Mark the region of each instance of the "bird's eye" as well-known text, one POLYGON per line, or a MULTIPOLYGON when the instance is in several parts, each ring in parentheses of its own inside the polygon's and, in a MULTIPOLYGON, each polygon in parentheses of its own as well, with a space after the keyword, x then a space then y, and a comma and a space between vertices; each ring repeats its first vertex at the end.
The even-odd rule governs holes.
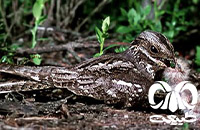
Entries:
POLYGON ((151 51, 154 53, 158 53, 158 51, 155 46, 151 46, 151 51))

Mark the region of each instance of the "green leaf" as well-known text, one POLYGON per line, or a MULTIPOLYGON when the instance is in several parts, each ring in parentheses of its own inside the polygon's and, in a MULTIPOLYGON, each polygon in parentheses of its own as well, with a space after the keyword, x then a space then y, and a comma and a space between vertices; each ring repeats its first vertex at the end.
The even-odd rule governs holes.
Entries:
POLYGON ((2 56, 2 58, 0 60, 1 63, 5 63, 12 64, 14 63, 13 58, 12 59, 13 54, 9 54, 11 55, 6 55, 2 56))
POLYGON ((40 65, 42 60, 40 55, 38 54, 33 54, 35 55, 31 55, 32 60, 35 65, 40 65))
POLYGON ((102 36, 102 38, 105 38, 103 39, 108 38, 108 33, 103 33, 102 36))
POLYGON ((192 0, 193 3, 196 4, 200 1, 198 0, 192 0))
POLYGON ((136 13, 136 10, 133 8, 131 8, 128 12, 128 17, 134 17, 136 13))
POLYGON ((129 33, 130 32, 134 30, 130 27, 125 26, 121 26, 117 28, 117 32, 123 34, 129 33))
POLYGON ((8 57, 5 55, 4 57, 3 55, 0 61, 3 63, 6 62, 6 61, 8 57))
POLYGON ((149 5, 147 5, 144 10, 144 16, 146 16, 150 13, 151 9, 151 6, 149 5))
POLYGON ((161 21, 158 21, 155 25, 155 31, 160 32, 162 31, 162 26, 161 21))
POLYGON ((124 42, 126 42, 131 43, 129 42, 133 41, 134 37, 129 33, 130 34, 126 34, 124 42))
POLYGON ((95 27, 95 30, 98 42, 101 44, 105 41, 104 40, 102 36, 103 34, 99 29, 98 27, 95 27))
POLYGON ((115 49, 115 52, 118 53, 124 52, 124 51, 128 49, 128 47, 126 46, 120 46, 120 47, 115 49))
POLYGON ((195 62, 199 67, 200 65, 200 46, 196 46, 196 53, 195 58, 195 62))
POLYGON ((162 15, 166 12, 163 10, 159 10, 159 12, 157 12, 157 17, 163 16, 162 15))
POLYGON ((179 32, 180 31, 184 31, 188 28, 184 26, 178 26, 180 27, 176 27, 175 30, 179 32))
POLYGON ((164 32, 164 33, 169 39, 174 37, 174 30, 170 30, 166 32, 164 32))
POLYGON ((128 15, 128 20, 130 24, 134 22, 134 19, 136 15, 136 13, 135 8, 134 10, 133 8, 129 10, 128 15))
POLYGON ((120 8, 120 9, 122 16, 126 16, 125 17, 127 16, 127 12, 124 8, 120 8))
POLYGON ((103 33, 107 32, 108 29, 110 24, 110 17, 109 16, 105 18, 102 24, 102 29, 103 33))
POLYGON ((37 19, 37 25, 43 24, 41 23, 44 22, 47 17, 47 15, 43 16, 42 15, 39 19, 38 21, 37 19))
POLYGON ((134 19, 134 26, 137 26, 139 21, 141 20, 141 15, 137 13, 136 12, 134 19))
POLYGON ((33 14, 35 18, 37 22, 41 16, 42 10, 44 6, 44 0, 38 0, 34 3, 33 7, 33 11, 32 9, 33 13, 33 14))
POLYGON ((96 53, 93 57, 98 57, 102 55, 100 53, 96 53))
POLYGON ((11 51, 14 51, 18 49, 19 47, 19 45, 17 44, 13 44, 9 47, 11 51))

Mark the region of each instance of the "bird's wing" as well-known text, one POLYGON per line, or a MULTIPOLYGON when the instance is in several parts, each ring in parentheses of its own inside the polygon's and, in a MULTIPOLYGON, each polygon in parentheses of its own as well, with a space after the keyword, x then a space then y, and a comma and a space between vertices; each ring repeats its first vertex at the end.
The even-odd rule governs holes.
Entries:
POLYGON ((135 67, 131 62, 127 61, 116 56, 112 56, 104 56, 96 59, 92 59, 74 67, 70 71, 68 70, 55 69, 53 74, 51 72, 52 79, 55 86, 58 87, 66 88, 74 93, 78 95, 88 96, 97 99, 106 101, 106 103, 122 103, 126 106, 131 106, 134 102, 144 98, 150 85, 154 82, 145 78, 135 67))

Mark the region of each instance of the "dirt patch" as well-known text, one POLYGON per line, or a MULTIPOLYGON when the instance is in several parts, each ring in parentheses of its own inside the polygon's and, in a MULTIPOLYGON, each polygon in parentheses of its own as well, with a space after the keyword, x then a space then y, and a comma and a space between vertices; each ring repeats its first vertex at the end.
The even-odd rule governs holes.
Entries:
MULTIPOLYGON (((3 96, 7 98, 1 100, 0 104, 0 111, 1 115, 0 126, 1 129, 17 129, 21 128, 30 129, 71 129, 85 130, 96 129, 94 130, 103 129, 165 129, 182 129, 183 125, 178 126, 178 125, 173 126, 165 123, 158 123, 156 124, 149 121, 150 116, 156 114, 162 115, 166 117, 168 114, 162 114, 166 112, 150 112, 150 110, 139 110, 136 108, 127 109, 113 106, 109 106, 101 102, 90 99, 89 98, 79 97, 70 94, 66 94, 64 99, 59 98, 55 96, 48 95, 55 98, 49 98, 47 94, 53 91, 47 90, 40 95, 41 91, 33 92, 18 93, 9 94, 3 96), (30 96, 30 93, 33 95, 37 94, 34 98, 30 96), (20 99, 20 94, 24 96, 20 99), (43 101, 38 99, 43 98, 43 101), (46 98, 44 96, 46 92, 46 98)), ((199 122, 194 123, 189 125, 190 129, 199 129, 199 122)))

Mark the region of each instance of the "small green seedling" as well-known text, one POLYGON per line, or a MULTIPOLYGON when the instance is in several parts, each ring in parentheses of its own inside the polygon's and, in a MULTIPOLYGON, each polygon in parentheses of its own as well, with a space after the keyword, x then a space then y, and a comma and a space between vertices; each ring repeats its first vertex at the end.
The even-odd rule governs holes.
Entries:
MULTIPOLYGON (((37 42, 36 35, 38 26, 46 19, 46 16, 42 16, 42 11, 44 7, 44 5, 46 1, 47 0, 36 0, 36 2, 35 2, 32 10, 34 18, 35 18, 35 23, 33 29, 31 30, 32 36, 32 43, 31 48, 34 48, 36 46, 37 42)), ((41 58, 39 54, 37 54, 29 56, 31 57, 34 64, 39 65, 40 65, 42 59, 41 58)))
POLYGON ((5 55, 1 56, 0 61, 0 63, 4 63, 13 64, 14 62, 14 58, 15 52, 19 47, 20 46, 16 44, 12 44, 12 45, 5 47, 0 48, 0 51, 5 53, 5 55))
POLYGON ((100 50, 98 54, 97 52, 94 56, 94 57, 98 57, 102 55, 103 55, 104 51, 104 44, 105 40, 108 36, 108 33, 107 32, 109 28, 110 22, 110 17, 109 16, 103 20, 101 31, 98 27, 95 27, 95 30, 98 42, 100 43, 100 50))

